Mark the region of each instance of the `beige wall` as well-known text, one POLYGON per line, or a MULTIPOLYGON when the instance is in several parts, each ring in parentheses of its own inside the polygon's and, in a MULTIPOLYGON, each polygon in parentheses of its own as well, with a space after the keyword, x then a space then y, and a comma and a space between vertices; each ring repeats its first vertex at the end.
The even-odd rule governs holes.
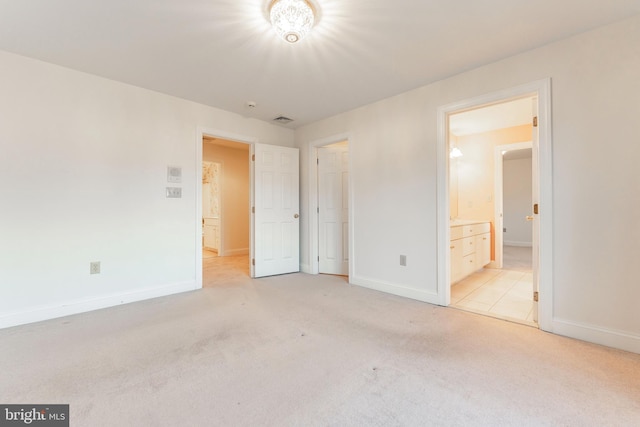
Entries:
MULTIPOLYGON (((450 199, 449 198, 450 206, 450 218, 456 218, 459 216, 458 205, 458 158, 449 158, 449 170, 450 172, 449 177, 450 199)), ((457 146, 457 142, 458 140, 456 136, 450 133, 449 139, 450 147, 457 146)))
POLYGON ((203 144, 203 161, 219 162, 222 166, 222 174, 220 178, 220 197, 222 220, 222 239, 219 253, 223 256, 245 254, 249 254, 250 206, 250 185, 249 162, 249 151, 221 146, 208 143, 203 144))
POLYGON ((457 218, 464 219, 490 221, 492 239, 491 260, 495 259, 495 244, 497 231, 495 225, 495 147, 514 143, 531 141, 532 135, 532 125, 527 125, 518 126, 476 134, 460 136, 457 137, 457 145, 463 151, 463 156, 456 159, 456 166, 451 170, 451 174, 457 174, 457 188, 450 188, 450 199, 457 199, 457 218))
POLYGON ((342 134, 349 134, 353 207, 353 265, 351 282, 402 295, 426 299, 438 292, 438 270, 437 175, 438 108, 462 101, 547 78, 552 80, 552 171, 546 171, 553 179, 553 211, 544 214, 553 219, 553 310, 550 331, 640 352, 640 318, 637 306, 640 296, 635 264, 640 255, 640 227, 636 226, 640 217, 640 174, 637 164, 640 157, 640 129, 637 125, 638 100, 640 95, 640 20, 639 16, 562 40, 297 129, 294 137, 301 150, 302 180, 302 266, 308 266, 309 260, 307 169, 309 143, 342 134), (398 264, 398 254, 407 254, 407 267, 398 264))
POLYGON ((458 217, 462 219, 477 219, 494 221, 495 197, 495 146, 531 141, 532 129, 531 124, 470 135, 458 136, 457 143, 464 155, 457 160, 458 191, 456 196, 452 188, 451 197, 458 197, 458 217))

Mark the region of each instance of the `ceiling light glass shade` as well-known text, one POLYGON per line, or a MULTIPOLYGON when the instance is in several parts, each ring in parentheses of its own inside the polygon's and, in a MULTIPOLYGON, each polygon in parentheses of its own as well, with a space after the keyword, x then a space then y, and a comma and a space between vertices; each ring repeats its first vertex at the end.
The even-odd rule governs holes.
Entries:
POLYGON ((450 151, 450 158, 457 158, 462 156, 463 154, 461 150, 457 147, 452 147, 450 151))
POLYGON ((270 19, 273 27, 277 34, 289 43, 295 43, 305 37, 310 31, 314 23, 314 13, 310 4, 305 0, 275 0, 272 4, 270 10, 270 19))

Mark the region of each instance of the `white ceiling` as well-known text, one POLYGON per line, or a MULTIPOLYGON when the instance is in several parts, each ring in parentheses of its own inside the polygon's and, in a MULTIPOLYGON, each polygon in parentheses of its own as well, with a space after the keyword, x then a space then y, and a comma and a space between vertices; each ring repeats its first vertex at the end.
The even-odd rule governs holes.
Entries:
POLYGON ((460 136, 474 134, 528 124, 532 124, 532 106, 533 99, 529 97, 480 108, 449 116, 449 121, 450 133, 456 136, 460 136))
POLYGON ((310 37, 292 46, 277 38, 266 21, 267 0, 0 0, 0 49, 12 52, 187 99, 262 120, 270 120, 282 114, 295 120, 285 127, 293 128, 361 106, 568 36, 640 13, 640 0, 456 0, 313 0, 321 15, 310 37), (246 101, 256 101, 257 108, 246 107, 246 101))
POLYGON ((207 136, 203 136, 203 143, 229 148, 236 149, 244 151, 249 151, 250 144, 242 143, 234 141, 221 139, 207 136))
POLYGON ((510 150, 504 153, 503 156, 503 160, 510 160, 525 159, 532 158, 532 149, 530 148, 525 148, 527 149, 510 150))

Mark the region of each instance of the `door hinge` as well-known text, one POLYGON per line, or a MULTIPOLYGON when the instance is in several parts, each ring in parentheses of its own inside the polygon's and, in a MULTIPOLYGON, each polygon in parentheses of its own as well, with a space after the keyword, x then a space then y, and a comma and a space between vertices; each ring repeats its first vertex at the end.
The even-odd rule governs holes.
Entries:
POLYGON ((318 258, 318 263, 320 261, 320 257, 318 255, 317 260, 318 258))
POLYGON ((252 265, 255 266, 255 258, 252 258, 252 265))
POLYGON ((317 207, 317 212, 319 215, 319 207, 317 207))
POLYGON ((539 206, 538 204, 534 204, 533 209, 533 213, 537 215, 538 213, 539 215, 539 206))
POLYGON ((538 127, 538 117, 536 116, 534 117, 533 118, 533 127, 538 127))
POLYGON ((536 290, 533 294, 533 298, 534 302, 538 302, 539 300, 539 292, 537 291, 536 290))
POLYGON ((256 214, 255 213, 255 207, 252 207, 252 213, 256 214))
POLYGON ((317 165, 319 165, 319 158, 315 159, 317 160, 317 165))
POLYGON ((252 157, 252 161, 255 161, 255 154, 253 154, 252 157))

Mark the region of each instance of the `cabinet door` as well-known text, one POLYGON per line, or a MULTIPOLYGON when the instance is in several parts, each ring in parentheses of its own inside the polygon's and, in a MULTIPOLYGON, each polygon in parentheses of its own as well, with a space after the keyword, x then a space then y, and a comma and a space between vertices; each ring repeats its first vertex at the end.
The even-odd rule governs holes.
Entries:
POLYGON ((476 236, 475 237, 476 267, 479 269, 485 266, 491 262, 491 258, 490 254, 491 250, 491 246, 490 233, 484 233, 476 236))
POLYGON ((463 275, 463 267, 462 240, 457 240, 451 241, 450 248, 450 259, 451 267, 450 278, 452 284, 462 279, 463 275))
POLYGON ((464 256, 462 264, 464 265, 462 266, 463 272, 463 277, 465 277, 471 274, 477 270, 476 261, 476 257, 475 253, 472 253, 472 254, 464 256))

